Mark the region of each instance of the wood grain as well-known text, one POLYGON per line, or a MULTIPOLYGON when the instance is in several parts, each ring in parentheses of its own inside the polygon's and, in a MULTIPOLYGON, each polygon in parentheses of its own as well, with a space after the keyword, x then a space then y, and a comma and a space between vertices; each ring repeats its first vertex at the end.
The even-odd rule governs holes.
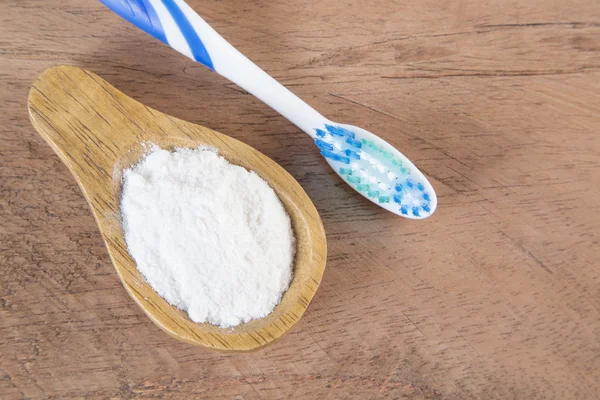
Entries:
POLYGON ((304 191, 291 175, 269 158, 241 142, 201 126, 176 119, 145 106, 126 96, 96 75, 80 68, 69 66, 57 66, 43 72, 33 85, 27 102, 32 124, 67 166, 76 179, 91 207, 114 265, 128 293, 152 320, 164 331, 182 341, 215 349, 244 351, 252 350, 270 343, 280 337, 299 321, 315 294, 323 275, 326 258, 326 241, 322 223, 316 209, 304 191), (198 324, 191 321, 185 313, 170 305, 153 290, 136 268, 135 262, 128 252, 121 226, 120 207, 122 176, 124 170, 138 163, 151 143, 170 150, 176 147, 196 148, 206 146, 218 149, 220 155, 232 163, 253 171, 269 183, 284 205, 290 217, 296 240, 296 249, 293 278, 279 305, 266 317, 226 329, 207 324, 198 324))
POLYGON ((440 197, 436 214, 426 221, 405 221, 379 209, 348 188, 326 164, 306 136, 273 111, 222 78, 179 55, 119 19, 96 2, 11 0, 0 2, 0 136, 0 398, 41 398, 374 399, 600 399, 600 169, 600 4, 594 0, 471 1, 337 0, 189 0, 190 5, 246 55, 331 119, 365 127, 401 149, 430 178, 440 197), (26 101, 30 85, 43 70, 58 64, 78 65, 95 72, 138 101, 167 114, 220 131, 254 147, 286 168, 303 186, 322 216, 328 240, 328 265, 318 292, 302 320, 281 340, 254 353, 222 354, 180 343, 163 334, 128 297, 119 281, 85 200, 67 168, 35 132, 28 120, 26 101))

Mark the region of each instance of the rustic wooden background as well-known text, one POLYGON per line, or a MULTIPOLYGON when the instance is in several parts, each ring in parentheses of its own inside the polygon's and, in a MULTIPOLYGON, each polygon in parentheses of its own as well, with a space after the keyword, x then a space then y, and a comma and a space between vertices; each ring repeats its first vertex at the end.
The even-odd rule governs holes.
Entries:
POLYGON ((404 151, 431 179, 441 200, 436 215, 422 223, 401 219, 374 206, 340 182, 302 132, 242 90, 133 28, 93 0, 2 0, 0 8, 0 397, 4 399, 36 398, 376 399, 381 398, 457 399, 600 399, 600 3, 596 0, 440 0, 433 1, 379 0, 189 0, 190 4, 239 49, 331 119, 369 128, 404 151), (73 64, 92 70, 134 98, 171 115, 221 131, 253 146, 282 164, 301 183, 321 213, 329 241, 328 266, 320 289, 304 318, 292 332, 273 345, 253 353, 223 354, 179 343, 155 327, 125 293, 112 266, 92 216, 72 176, 29 124, 25 103, 30 83, 45 69, 56 64, 73 64))

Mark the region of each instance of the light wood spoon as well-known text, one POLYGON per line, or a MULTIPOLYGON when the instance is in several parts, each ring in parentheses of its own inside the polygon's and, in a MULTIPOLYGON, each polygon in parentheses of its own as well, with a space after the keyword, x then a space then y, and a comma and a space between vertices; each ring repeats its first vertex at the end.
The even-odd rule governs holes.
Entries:
POLYGON ((326 261, 326 242, 324 230, 318 213, 311 201, 296 180, 275 162, 246 144, 207 128, 180 120, 151 109, 125 95, 94 74, 76 67, 60 66, 45 71, 34 83, 30 91, 28 105, 31 122, 37 131, 54 150, 73 174, 91 207, 114 265, 128 293, 151 319, 162 329, 179 340, 220 350, 251 350, 270 343, 288 331, 302 316, 320 284, 326 261), (290 215, 297 242, 297 251, 294 266, 294 277, 280 304, 267 317, 228 329, 192 322, 185 313, 168 304, 145 281, 128 252, 120 223, 119 206, 122 171, 137 162, 142 155, 145 142, 157 143, 162 148, 210 146, 218 149, 220 154, 230 162, 254 171, 269 183, 281 200, 290 215))

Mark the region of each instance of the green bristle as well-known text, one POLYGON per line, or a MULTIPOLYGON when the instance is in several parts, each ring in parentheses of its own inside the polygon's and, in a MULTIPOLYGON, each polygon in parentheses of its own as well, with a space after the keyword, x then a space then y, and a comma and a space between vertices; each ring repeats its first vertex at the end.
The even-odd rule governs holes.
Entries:
POLYGON ((379 191, 369 191, 368 194, 369 197, 378 197, 379 195, 379 191))
POLYGON ((388 196, 380 196, 378 200, 379 200, 380 203, 389 203, 390 199, 388 196))
POLYGON ((351 183, 359 184, 361 180, 360 177, 350 176, 347 179, 348 182, 351 183))
POLYGON ((340 168, 339 170, 340 174, 345 175, 352 175, 352 169, 348 168, 340 168))
POLYGON ((356 185, 358 186, 356 187, 358 191, 368 191, 370 187, 369 186, 368 184, 358 184, 360 185, 356 185))

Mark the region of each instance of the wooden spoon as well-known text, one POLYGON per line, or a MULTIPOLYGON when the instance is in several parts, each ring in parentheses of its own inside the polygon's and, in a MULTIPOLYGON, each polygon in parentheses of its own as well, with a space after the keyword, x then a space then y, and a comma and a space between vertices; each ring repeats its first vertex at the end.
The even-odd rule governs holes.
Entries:
POLYGON ((180 120, 151 109, 125 95, 94 74, 79 68, 68 66, 58 66, 45 71, 34 83, 30 92, 28 104, 31 122, 37 131, 55 151, 75 177, 91 207, 114 265, 128 293, 159 327, 177 339, 190 343, 223 350, 251 350, 267 344, 283 335, 300 319, 319 286, 326 262, 326 241, 323 227, 317 210, 296 180, 274 161, 244 143, 204 127, 180 120), (188 319, 187 314, 170 305, 149 286, 139 272, 126 247, 120 222, 119 207, 122 171, 139 161, 146 142, 157 143, 161 148, 210 146, 218 149, 220 154, 232 163, 254 171, 269 183, 281 200, 290 216, 297 241, 294 275, 291 285, 274 311, 266 317, 228 329, 206 324, 197 324, 188 319))

